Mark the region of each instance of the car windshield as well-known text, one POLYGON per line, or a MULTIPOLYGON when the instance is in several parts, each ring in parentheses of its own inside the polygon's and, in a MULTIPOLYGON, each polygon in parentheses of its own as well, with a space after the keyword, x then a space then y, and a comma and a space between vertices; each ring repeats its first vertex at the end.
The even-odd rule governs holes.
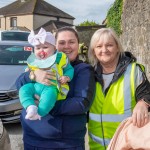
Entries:
POLYGON ((2 32, 2 42, 4 40, 8 40, 6 41, 10 40, 13 41, 11 40, 16 41, 27 41, 28 39, 28 37, 29 33, 27 32, 9 32, 5 31, 7 32, 2 32))
POLYGON ((15 45, 0 45, 0 65, 25 65, 27 61, 27 59, 31 53, 31 52, 33 48, 34 47, 29 46, 15 45))

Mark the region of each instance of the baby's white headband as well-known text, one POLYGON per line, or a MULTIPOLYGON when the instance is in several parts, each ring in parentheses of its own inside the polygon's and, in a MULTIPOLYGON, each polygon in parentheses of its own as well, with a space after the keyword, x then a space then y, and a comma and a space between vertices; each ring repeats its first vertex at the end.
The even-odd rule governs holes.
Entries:
POLYGON ((39 33, 35 35, 34 31, 32 30, 28 37, 28 41, 31 45, 35 46, 41 44, 39 43, 45 44, 43 43, 47 42, 55 46, 55 39, 54 35, 50 32, 46 32, 45 29, 41 28, 39 32, 37 32, 39 33))

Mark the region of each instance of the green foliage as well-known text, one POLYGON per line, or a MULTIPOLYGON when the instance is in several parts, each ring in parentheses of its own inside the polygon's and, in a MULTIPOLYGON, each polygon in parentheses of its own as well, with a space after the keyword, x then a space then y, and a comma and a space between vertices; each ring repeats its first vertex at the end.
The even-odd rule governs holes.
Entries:
POLYGON ((94 21, 87 21, 89 20, 85 21, 84 22, 79 24, 78 26, 93 26, 100 25, 98 24, 94 21))
POLYGON ((87 62, 88 60, 87 54, 88 50, 88 48, 84 43, 80 43, 79 46, 78 55, 80 60, 84 61, 82 62, 87 62))
POLYGON ((121 27, 121 20, 122 10, 123 4, 123 0, 115 0, 114 4, 113 5, 109 10, 107 14, 107 27, 113 28, 116 32, 119 36, 122 32, 121 27))

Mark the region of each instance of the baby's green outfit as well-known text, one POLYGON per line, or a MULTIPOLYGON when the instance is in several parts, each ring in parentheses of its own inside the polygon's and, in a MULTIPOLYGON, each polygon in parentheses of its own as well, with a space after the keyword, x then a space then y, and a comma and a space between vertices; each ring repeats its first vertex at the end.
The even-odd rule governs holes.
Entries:
POLYGON ((30 70, 43 69, 47 71, 56 72, 56 80, 50 80, 56 85, 47 85, 49 86, 39 83, 35 82, 29 83, 21 87, 21 88, 19 91, 20 100, 22 105, 26 110, 29 105, 35 105, 36 107, 35 99, 34 95, 37 94, 40 98, 38 106, 38 113, 40 116, 44 116, 47 115, 54 106, 56 101, 59 100, 64 100, 66 97, 69 90, 69 86, 68 83, 64 84, 60 84, 58 81, 59 77, 62 76, 67 76, 71 79, 70 80, 72 79, 74 74, 74 70, 70 63, 69 62, 67 57, 64 53, 56 51, 56 53, 46 59, 40 60, 35 57, 34 53, 31 54, 28 59, 27 62, 30 69, 30 70))

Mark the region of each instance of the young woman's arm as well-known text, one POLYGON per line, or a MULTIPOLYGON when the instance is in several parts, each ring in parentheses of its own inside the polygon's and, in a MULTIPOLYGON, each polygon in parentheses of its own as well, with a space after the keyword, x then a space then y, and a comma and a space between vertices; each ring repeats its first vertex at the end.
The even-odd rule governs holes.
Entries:
POLYGON ((83 114, 88 111, 93 101, 94 96, 95 92, 95 83, 94 72, 93 68, 89 65, 85 64, 76 65, 74 68, 74 76, 71 82, 70 83, 70 90, 66 99, 65 100, 57 101, 55 106, 53 110, 50 112, 54 115, 61 115, 59 114, 72 115, 83 114))

